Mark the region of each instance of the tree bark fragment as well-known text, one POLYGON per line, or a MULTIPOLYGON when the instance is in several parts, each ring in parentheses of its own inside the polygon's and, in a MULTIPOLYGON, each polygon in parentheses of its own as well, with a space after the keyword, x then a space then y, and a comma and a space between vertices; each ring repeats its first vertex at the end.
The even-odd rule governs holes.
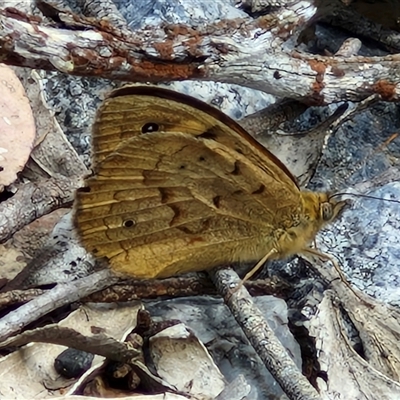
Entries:
POLYGON ((170 25, 166 24, 150 29, 139 29, 128 36, 110 25, 68 15, 67 30, 44 25, 43 22, 9 8, 0 11, 0 59, 7 64, 57 71, 80 76, 95 76, 112 79, 154 83, 173 80, 212 80, 243 85, 270 93, 279 97, 286 97, 320 105, 346 100, 359 101, 372 94, 379 94, 384 100, 395 101, 399 99, 400 88, 399 75, 400 55, 396 54, 383 57, 331 57, 307 54, 284 45, 292 33, 300 30, 318 11, 310 2, 308 7, 295 10, 285 9, 286 14, 279 19, 279 15, 269 15, 253 19, 224 20, 195 28, 181 24, 170 25))

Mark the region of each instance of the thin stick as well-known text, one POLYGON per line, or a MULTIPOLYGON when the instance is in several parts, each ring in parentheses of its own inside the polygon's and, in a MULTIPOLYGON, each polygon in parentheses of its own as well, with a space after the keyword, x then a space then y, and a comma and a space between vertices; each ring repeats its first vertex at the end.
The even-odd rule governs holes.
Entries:
POLYGON ((232 294, 232 288, 238 285, 239 278, 234 270, 229 268, 225 268, 210 272, 211 277, 219 292, 223 297, 225 302, 264 364, 285 392, 289 399, 294 400, 314 400, 321 399, 316 390, 301 372, 296 365, 270 327, 259 309, 254 303, 252 298, 244 287, 232 294))
POLYGON ((41 296, 23 305, 17 309, 11 312, 0 319, 0 342, 15 334, 19 333, 22 329, 30 323, 35 321, 44 315, 62 306, 76 301, 85 296, 111 285, 116 282, 118 278, 111 275, 109 270, 102 270, 93 274, 72 282, 64 283, 58 285, 41 296))

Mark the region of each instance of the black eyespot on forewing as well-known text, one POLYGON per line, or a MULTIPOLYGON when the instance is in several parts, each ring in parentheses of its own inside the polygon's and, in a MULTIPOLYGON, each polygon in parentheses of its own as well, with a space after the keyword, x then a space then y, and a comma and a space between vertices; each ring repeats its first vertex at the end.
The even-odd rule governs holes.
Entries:
POLYGON ((130 228, 136 225, 135 221, 132 219, 128 219, 123 222, 123 226, 126 228, 130 228))
POLYGON ((149 123, 144 124, 141 129, 141 133, 144 134, 149 133, 156 132, 159 130, 159 126, 158 124, 153 122, 149 122, 149 123))

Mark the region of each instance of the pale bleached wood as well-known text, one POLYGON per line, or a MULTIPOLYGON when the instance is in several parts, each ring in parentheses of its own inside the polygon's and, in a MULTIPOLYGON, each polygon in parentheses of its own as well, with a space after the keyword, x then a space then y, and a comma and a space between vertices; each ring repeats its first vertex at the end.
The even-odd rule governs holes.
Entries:
POLYGON ((0 242, 4 243, 7 240, 17 231, 38 218, 59 208, 70 206, 73 202, 75 191, 79 186, 78 182, 60 175, 38 182, 33 182, 15 185, 16 193, 10 198, 0 204, 0 242))
POLYGON ((301 31, 318 11, 311 1, 297 1, 292 7, 286 6, 281 14, 277 13, 254 19, 223 20, 193 29, 191 26, 166 24, 136 31, 129 36, 105 22, 95 22, 65 14, 62 21, 74 29, 60 29, 48 26, 28 16, 15 15, 7 9, 0 11, 0 55, 4 63, 42 69, 55 70, 75 75, 94 76, 140 82, 158 82, 183 79, 210 80, 238 84, 259 89, 277 96, 303 100, 316 104, 325 104, 345 100, 357 101, 376 93, 386 100, 398 100, 400 91, 399 75, 400 55, 389 55, 385 57, 331 57, 314 55, 295 50, 296 41, 301 31))
POLYGON ((81 298, 102 289, 115 283, 118 279, 112 276, 109 270, 102 270, 98 272, 75 281, 59 284, 54 288, 45 293, 41 296, 35 299, 2 317, 0 321, 0 342, 20 332, 26 326, 30 323, 35 321, 42 316, 64 305, 77 301, 81 298))

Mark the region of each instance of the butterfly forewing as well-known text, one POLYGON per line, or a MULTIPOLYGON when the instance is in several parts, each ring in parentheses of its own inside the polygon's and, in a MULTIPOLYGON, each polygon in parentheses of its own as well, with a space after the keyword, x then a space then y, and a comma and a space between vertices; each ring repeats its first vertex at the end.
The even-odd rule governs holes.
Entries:
POLYGON ((233 121, 221 113, 202 103, 169 91, 157 89, 155 93, 148 89, 135 87, 132 91, 118 91, 104 103, 97 116, 93 136, 93 162, 94 176, 86 180, 86 188, 77 194, 76 223, 84 245, 98 256, 108 258, 111 268, 142 278, 163 277, 185 272, 205 269, 227 262, 242 260, 256 260, 264 256, 273 245, 274 232, 291 224, 294 216, 301 213, 300 193, 292 177, 276 158, 258 144, 233 121))

